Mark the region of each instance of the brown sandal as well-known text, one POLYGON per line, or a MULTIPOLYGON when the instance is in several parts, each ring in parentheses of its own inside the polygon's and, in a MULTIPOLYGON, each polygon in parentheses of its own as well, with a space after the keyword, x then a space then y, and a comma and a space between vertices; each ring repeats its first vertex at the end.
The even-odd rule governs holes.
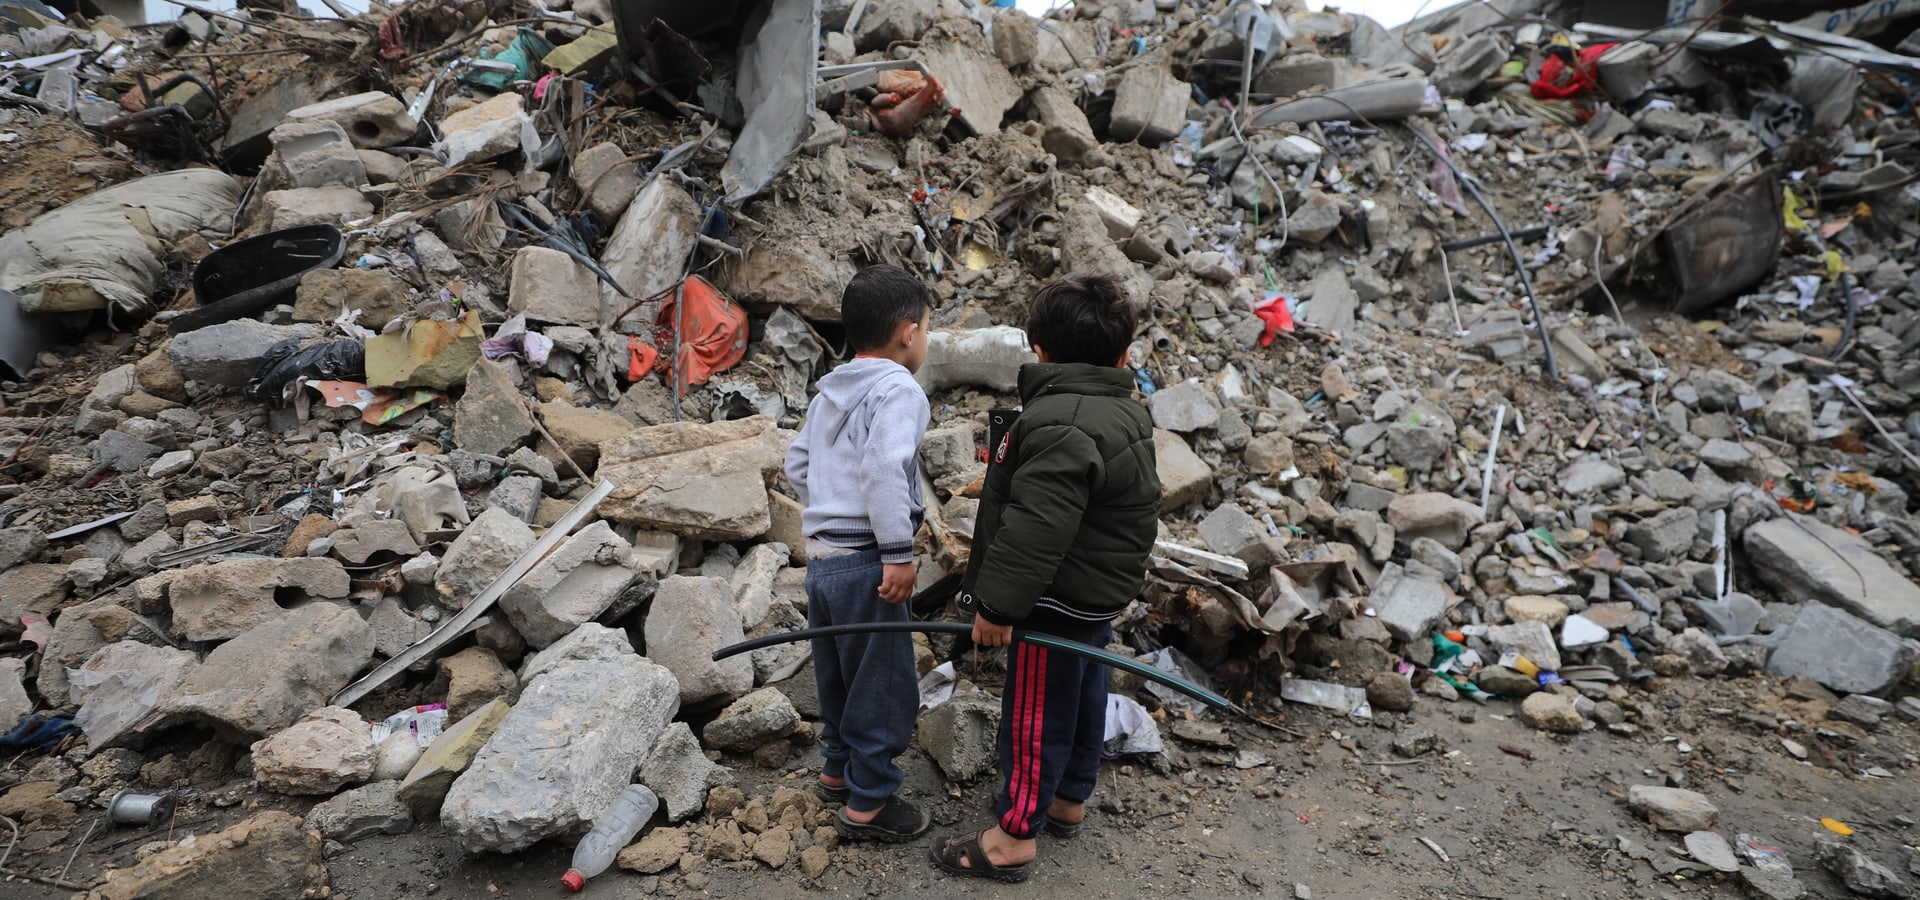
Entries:
POLYGON ((1022 883, 1030 876, 1033 866, 1032 862, 1009 866, 995 866, 980 843, 981 833, 976 833, 962 840, 956 837, 949 837, 930 846, 931 857, 936 866, 950 874, 966 877, 988 878, 1008 883, 1022 883))

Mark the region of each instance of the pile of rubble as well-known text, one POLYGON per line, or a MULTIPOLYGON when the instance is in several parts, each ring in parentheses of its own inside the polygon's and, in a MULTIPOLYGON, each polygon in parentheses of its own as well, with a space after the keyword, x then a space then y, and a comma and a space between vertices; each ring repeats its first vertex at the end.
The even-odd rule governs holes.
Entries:
MULTIPOLYGON (((924 274, 941 301, 924 383, 936 412, 921 458, 931 498, 914 608, 943 618, 970 549, 986 410, 1007 404, 1027 348, 1014 323, 1033 288, 1068 270, 1118 273, 1146 311, 1131 360, 1155 424, 1165 518, 1147 594, 1116 623, 1121 650, 1220 689, 1269 722, 1292 700, 1360 716, 1507 697, 1534 728, 1637 739, 1636 712, 1674 678, 1771 673, 1822 699, 1821 736, 1904 764, 1874 733, 1920 711, 1906 691, 1920 655, 1920 525, 1913 513, 1920 333, 1907 250, 1916 236, 1913 134, 1893 74, 1920 74, 1920 60, 1800 27, 1752 20, 1638 33, 1552 20, 1525 3, 1460 7, 1389 32, 1361 16, 1220 2, 1081 2, 1048 18, 956 0, 876 4, 772 0, 741 23, 577 1, 571 11, 418 0, 357 19, 194 11, 163 30, 55 19, 24 0, 0 0, 0 151, 4 197, 40 204, 0 238, 0 425, 0 725, 35 724, 54 753, 6 770, 0 810, 50 831, 130 787, 232 806, 236 777, 278 794, 324 797, 303 823, 268 814, 112 873, 102 897, 209 875, 224 846, 261 846, 291 893, 319 889, 321 841, 351 842, 437 818, 471 852, 509 852, 578 835, 635 778, 660 794, 669 821, 627 851, 623 866, 698 881, 713 861, 826 871, 835 842, 816 800, 792 790, 747 802, 724 763, 797 771, 813 728, 782 687, 808 664, 803 643, 714 663, 716 648, 805 626, 799 510, 779 471, 814 378, 840 357, 839 288, 860 265, 894 262, 924 274)), ((964 685, 923 719, 920 743, 957 782, 988 773, 997 705, 964 685)), ((1139 715, 1115 746, 1159 747, 1156 722, 1195 727, 1182 698, 1115 677, 1139 715)), ((921 640, 922 675, 962 652, 948 639, 921 640)))

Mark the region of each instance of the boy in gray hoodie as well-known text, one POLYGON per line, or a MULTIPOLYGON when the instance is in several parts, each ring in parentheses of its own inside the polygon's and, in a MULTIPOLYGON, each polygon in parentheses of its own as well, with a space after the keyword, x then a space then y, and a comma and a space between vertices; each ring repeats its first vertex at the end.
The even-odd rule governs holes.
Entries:
MULTIPOLYGON (((810 627, 857 623, 908 621, 915 574, 913 539, 924 513, 917 456, 930 414, 927 397, 912 376, 925 361, 932 297, 916 277, 896 266, 876 266, 857 273, 843 291, 842 320, 854 358, 820 379, 800 434, 787 453, 785 472, 804 509, 802 518, 808 564, 805 584, 810 627)), ((893 759, 909 747, 919 700, 911 635, 903 633, 849 635, 812 641, 826 761, 816 789, 825 799, 846 804, 837 814, 836 828, 845 838, 900 842, 918 837, 931 826, 928 815, 897 794, 903 775, 893 759)))

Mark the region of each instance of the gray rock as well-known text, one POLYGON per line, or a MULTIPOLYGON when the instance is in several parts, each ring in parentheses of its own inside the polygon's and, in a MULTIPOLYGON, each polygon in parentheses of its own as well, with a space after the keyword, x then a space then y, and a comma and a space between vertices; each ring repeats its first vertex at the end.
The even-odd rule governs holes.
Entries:
POLYGON ((241 387, 252 378, 267 350, 281 340, 320 337, 322 330, 313 326, 274 326, 252 319, 240 319, 206 327, 173 337, 166 345, 166 357, 186 380, 228 387, 241 387))
POLYGON ((1398 496, 1396 492, 1371 486, 1356 481, 1349 483, 1343 505, 1348 508, 1384 513, 1398 496))
POLYGON ((1627 539, 1642 551, 1643 559, 1652 562, 1661 562, 1684 557, 1691 548, 1699 527, 1699 514, 1693 507, 1683 506, 1665 510, 1632 526, 1627 539))
POLYGON ((1729 660, 1715 640, 1697 628, 1688 628, 1664 643, 1661 647, 1662 651, 1684 657, 1692 664, 1694 673, 1707 677, 1718 675, 1727 669, 1729 660))
POLYGON ((1279 542, 1268 535, 1264 525, 1234 503, 1223 503, 1199 523, 1198 530, 1201 538, 1214 552, 1238 558, 1255 568, 1269 565, 1275 560, 1279 542))
POLYGON ((545 648, 604 613, 639 575, 639 564, 631 545, 617 535, 605 521, 596 521, 570 537, 503 595, 499 603, 513 626, 533 648, 545 648))
POLYGON ((1221 411, 1213 391, 1197 382, 1185 381, 1162 388, 1149 397, 1149 408, 1156 428, 1182 433, 1215 428, 1219 423, 1221 411))
POLYGON ((160 455, 164 450, 159 446, 139 439, 123 431, 110 430, 105 432, 89 446, 89 453, 94 462, 111 466, 114 470, 127 473, 138 472, 144 467, 146 461, 160 455))
POLYGON ((302 602, 320 599, 346 599, 350 586, 348 574, 338 561, 328 558, 244 558, 197 566, 180 572, 168 589, 174 632, 192 641, 223 640, 233 638, 263 623, 287 614, 280 601, 302 602))
POLYGON ((784 738, 805 727, 790 701, 779 689, 768 687, 754 691, 731 704, 703 729, 702 736, 707 746, 734 752, 748 752, 765 743, 784 738))
POLYGON ((1920 588, 1881 558, 1865 540, 1809 517, 1779 517, 1748 528, 1743 539, 1748 557, 1762 579, 1786 597, 1814 600, 1843 609, 1877 626, 1905 636, 1920 636, 1920 588))
POLYGON ((371 737, 369 724, 354 711, 330 705, 308 714, 292 726, 252 745, 251 752, 255 778, 263 788, 280 794, 301 795, 330 794, 346 786, 367 781, 373 776, 377 748, 371 737))
POLYGON ((1739 861, 1732 848, 1723 836, 1714 831, 1699 831, 1687 834, 1683 841, 1689 854, 1696 860, 1718 871, 1731 873, 1739 870, 1739 861))
POLYGON ((31 526, 15 526, 0 530, 0 571, 5 571, 17 565, 30 561, 46 550, 48 545, 42 533, 31 526))
POLYGON ((1744 867, 1739 870, 1743 882, 1752 893, 1765 900, 1798 900, 1805 896, 1805 889, 1791 874, 1777 871, 1750 867, 1744 867))
POLYGON ((619 660, 636 653, 626 631, 590 622, 580 626, 563 638, 527 659, 518 673, 518 680, 523 684, 531 683, 536 678, 569 662, 619 660))
POLYGON ((1751 468, 1755 460, 1755 453, 1743 444, 1717 437, 1707 441, 1697 452, 1700 461, 1718 470, 1724 470, 1738 473, 1751 468))
POLYGON ((715 786, 732 784, 734 780, 730 770, 708 759, 688 725, 683 722, 673 722, 660 737, 640 772, 640 782, 653 789, 661 799, 670 822, 679 823, 697 814, 704 808, 708 791, 715 786))
POLYGON ((723 541, 751 540, 764 534, 772 526, 766 480, 781 469, 791 434, 778 429, 770 417, 758 416, 721 422, 679 422, 637 429, 603 444, 596 477, 614 482, 616 490, 598 507, 602 517, 650 530, 670 531, 692 539, 723 541))
POLYGON ((1855 894, 1868 897, 1885 898, 1905 898, 1910 896, 1906 882, 1890 869, 1873 860, 1857 847, 1849 843, 1822 839, 1817 844, 1816 855, 1823 866, 1855 894))
POLYGON ((1183 438, 1173 432, 1155 428, 1154 437, 1157 477, 1161 484, 1163 509, 1171 511, 1206 496, 1212 487, 1214 476, 1213 469, 1196 454, 1183 438))
POLYGON ((1446 606, 1446 590, 1437 573, 1418 565, 1406 569, 1391 563, 1382 571, 1370 598, 1378 619, 1397 640, 1408 641, 1425 640, 1444 614, 1446 606))
POLYGON ((1459 42, 1442 55, 1432 77, 1432 85, 1447 97, 1463 97, 1497 72, 1509 54, 1496 36, 1483 33, 1459 42))
POLYGON ((1659 830, 1686 833, 1711 830, 1717 819, 1719 810, 1703 795, 1689 790, 1656 786, 1637 785, 1630 788, 1628 798, 1629 807, 1659 830))
POLYGON ((756 545, 746 552, 728 579, 731 590, 740 613, 743 628, 750 629, 758 625, 767 615, 774 602, 773 588, 776 579, 791 557, 789 547, 783 543, 773 542, 756 545))
POLYGON ((395 781, 380 781, 344 792, 313 807, 305 818, 306 827, 320 832, 324 838, 349 844, 367 837, 407 833, 413 829, 414 822, 412 811, 399 797, 399 783, 395 781))
POLYGON ((1766 611, 1762 604, 1750 595, 1736 592, 1728 594, 1725 600, 1717 601, 1694 599, 1689 600, 1704 616, 1709 626, 1718 634, 1729 636, 1744 636, 1754 634, 1765 617, 1766 611))
POLYGON ((481 358, 467 374, 465 392, 454 408, 454 438, 458 448, 472 453, 502 457, 528 438, 534 431, 533 419, 519 388, 514 383, 503 365, 481 358))
POLYGON ((556 491, 560 485, 560 479, 555 462, 541 456, 530 447, 521 447, 510 454, 505 461, 504 469, 507 474, 524 473, 539 478, 544 491, 556 491))
POLYGON ((1490 665, 1479 670, 1473 677, 1474 684, 1483 690, 1496 696, 1515 697, 1526 697, 1539 690, 1539 684, 1535 679, 1516 670, 1497 665, 1490 665))
POLYGON ((1691 480, 1679 472, 1669 468, 1660 468, 1647 471, 1641 476, 1649 491, 1656 500, 1681 504, 1690 504, 1696 493, 1696 489, 1691 480))
POLYGON ((1893 711, 1894 705, 1885 700, 1863 694, 1851 694, 1841 700, 1828 711, 1828 716, 1870 728, 1877 728, 1883 717, 1893 711))
POLYGON ((678 680, 680 702, 691 704, 717 700, 727 703, 749 692, 753 685, 753 666, 749 657, 743 655, 716 662, 710 658, 714 651, 744 639, 737 607, 727 582, 713 578, 674 576, 662 582, 645 623, 645 641, 654 660, 670 669, 678 680))
MULTIPOLYGON (((751 652, 756 684, 763 685, 781 682, 797 673, 811 657, 809 642, 797 641, 764 648, 751 652)), ((806 616, 788 603, 776 601, 761 622, 747 633, 747 638, 757 638, 779 633, 790 633, 807 627, 806 616)))
POLYGON ((1698 396, 1698 405, 1704 410, 1739 412, 1741 396, 1756 396, 1758 392, 1754 385, 1722 369, 1709 368, 1692 378, 1691 383, 1698 396))
POLYGON ((1796 444, 1807 441, 1811 435, 1813 424, 1812 396, 1806 379, 1796 378, 1781 386, 1762 410, 1761 416, 1771 436, 1796 444))
POLYGON ((1454 582, 1461 577, 1464 571, 1464 562, 1459 555, 1450 550, 1443 544, 1429 537, 1419 537, 1412 540, 1410 547, 1413 560, 1421 563, 1438 572, 1442 580, 1449 583, 1454 582))
POLYGON ((1500 654, 1511 650, 1519 653, 1541 669, 1547 671, 1557 671, 1561 668, 1562 660, 1551 628, 1544 622, 1535 620, 1489 627, 1485 638, 1500 654))
POLYGON ((473 490, 493 484, 507 461, 499 456, 477 453, 462 449, 455 449, 446 454, 447 461, 455 476, 456 483, 462 490, 473 490))
MULTIPOLYGON (((33 713, 34 703, 26 691, 23 681, 27 660, 23 658, 0 659, 0 723, 5 723, 10 730, 22 717, 33 713)), ((89 732, 89 740, 93 741, 93 736, 89 732)), ((94 746, 99 746, 100 742, 94 741, 94 746)))
POLYGON ((1585 727, 1585 720, 1570 698, 1554 692, 1542 691, 1526 696, 1520 707, 1521 718, 1530 726, 1547 731, 1566 734, 1577 733, 1585 727))
MULTIPOLYGON (((80 707, 73 720, 83 729, 93 750, 122 744, 122 739, 144 736, 160 724, 156 710, 165 704, 199 660, 187 651, 126 640, 100 649, 81 668, 62 672, 71 678, 71 700, 80 707)), ((47 682, 43 670, 41 683, 47 682)))
POLYGON ((488 507, 500 510, 526 523, 531 523, 535 520, 543 493, 542 483, 537 476, 522 474, 506 476, 489 494, 486 500, 488 507))
POLYGON ((1387 431, 1388 453, 1396 461, 1416 472, 1430 471, 1454 445, 1456 430, 1452 417, 1443 409, 1427 401, 1420 401, 1401 411, 1387 431))
POLYGON ((355 610, 319 601, 292 610, 217 647, 187 677, 160 711, 172 720, 211 722, 254 737, 263 737, 288 726, 305 713, 321 707, 367 665, 374 651, 373 631, 355 610))
POLYGON ((1428 492, 1401 496, 1394 499, 1387 509, 1387 522, 1401 539, 1412 540, 1428 536, 1454 552, 1465 546, 1471 529, 1482 522, 1483 516, 1477 506, 1449 495, 1435 492, 1428 492))
POLYGON ((679 686, 669 670, 640 657, 631 655, 616 659, 567 662, 535 678, 466 771, 454 781, 440 813, 451 834, 470 852, 509 852, 525 848, 545 838, 576 833, 610 805, 628 785, 679 708, 679 686))
POLYGON ((517 559, 534 544, 537 538, 525 522, 498 508, 487 510, 471 522, 449 548, 435 573, 435 585, 442 603, 459 610, 482 592, 517 559))
POLYGON ((1611 490, 1625 484, 1625 472, 1618 466, 1604 461, 1591 459, 1577 462, 1567 467, 1560 472, 1556 485, 1565 496, 1577 498, 1596 491, 1611 490))
POLYGON ((975 692, 955 696, 939 706, 921 713, 916 724, 917 741, 951 781, 966 783, 997 769, 996 738, 1001 717, 1001 703, 985 693, 975 692))

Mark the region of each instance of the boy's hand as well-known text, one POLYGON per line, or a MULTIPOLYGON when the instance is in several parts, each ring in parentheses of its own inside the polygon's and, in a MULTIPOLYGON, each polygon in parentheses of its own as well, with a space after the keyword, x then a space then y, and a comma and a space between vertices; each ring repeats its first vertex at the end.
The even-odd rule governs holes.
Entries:
POLYGON ((916 579, 916 566, 912 563, 892 563, 884 565, 882 582, 878 590, 879 595, 888 602, 897 604, 910 599, 916 579))
POLYGON ((1004 647, 1011 643, 1013 629, 1011 625, 998 625, 976 614, 973 625, 972 640, 977 645, 987 647, 1004 647))

